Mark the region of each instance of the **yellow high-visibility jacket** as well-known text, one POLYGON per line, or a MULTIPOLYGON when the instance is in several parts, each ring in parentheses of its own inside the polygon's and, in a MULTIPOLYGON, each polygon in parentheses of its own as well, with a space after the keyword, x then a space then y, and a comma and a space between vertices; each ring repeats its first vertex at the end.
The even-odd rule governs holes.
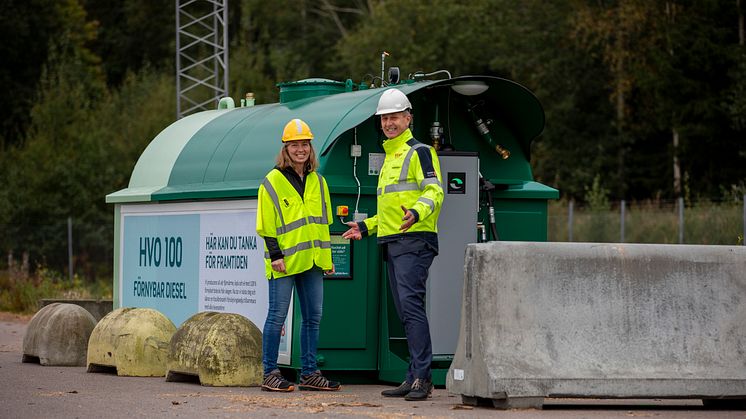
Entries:
POLYGON ((443 193, 439 160, 434 149, 414 139, 408 128, 398 136, 385 141, 383 145, 386 155, 383 166, 379 175, 377 193, 377 214, 362 221, 369 234, 377 234, 379 239, 389 236, 401 234, 400 228, 404 214, 401 206, 417 212, 418 220, 406 233, 425 232, 437 233, 437 222, 443 200, 443 193))
POLYGON ((265 242, 265 273, 268 278, 279 278, 303 272, 311 268, 315 265, 327 271, 332 269, 332 263, 329 226, 332 222, 331 204, 329 190, 323 177, 316 172, 308 172, 305 184, 304 197, 300 196, 295 188, 279 170, 273 169, 267 175, 259 189, 256 225, 256 231, 260 236, 276 238, 284 257, 286 273, 272 271, 270 255, 265 242))

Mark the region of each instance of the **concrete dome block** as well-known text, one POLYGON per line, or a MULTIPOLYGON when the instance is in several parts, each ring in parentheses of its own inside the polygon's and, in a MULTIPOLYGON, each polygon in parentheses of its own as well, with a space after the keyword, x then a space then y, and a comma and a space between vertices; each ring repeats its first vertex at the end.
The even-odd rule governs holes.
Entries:
POLYGON ((259 386, 263 378, 262 355, 262 332, 252 322, 242 315, 230 313, 202 312, 191 317, 181 325, 171 340, 169 348, 167 381, 182 381, 181 375, 198 376, 201 384, 207 386, 259 386))
POLYGON ((171 320, 157 310, 146 308, 119 308, 106 315, 96 326, 91 334, 88 346, 87 361, 88 372, 95 372, 109 370, 114 367, 118 376, 165 376, 169 342, 177 329, 171 320))
POLYGON ((75 304, 55 303, 44 307, 35 314, 29 323, 23 341, 23 357, 22 362, 38 362, 42 365, 57 366, 84 366, 86 361, 86 350, 89 338, 96 324, 95 318, 85 309, 75 304))

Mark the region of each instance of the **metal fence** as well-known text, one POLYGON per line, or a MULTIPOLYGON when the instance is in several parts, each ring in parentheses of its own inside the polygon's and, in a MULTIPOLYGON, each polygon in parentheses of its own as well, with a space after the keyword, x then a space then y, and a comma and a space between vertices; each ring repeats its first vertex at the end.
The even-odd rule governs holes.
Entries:
MULTIPOLYGON (((548 219, 548 241, 603 242, 734 245, 743 245, 746 234, 746 194, 741 202, 686 202, 682 199, 674 201, 613 202, 609 210, 597 210, 573 201, 550 201, 548 219)), ((0 251, 7 256, 0 259, 0 271, 13 265, 17 268, 32 270, 39 266, 50 268, 69 278, 74 274, 90 279, 110 276, 113 264, 113 224, 104 222, 85 223, 74 218, 66 218, 53 223, 18 226, 0 225, 4 239, 0 244, 0 251)))
POLYGON ((644 243, 735 245, 743 245, 746 234, 746 194, 740 202, 714 202, 710 201, 686 202, 683 198, 673 201, 648 201, 629 203, 624 200, 612 203, 611 209, 605 210, 594 209, 574 202, 549 202, 548 240, 553 241, 644 243))
POLYGON ((70 216, 50 222, 41 222, 32 224, 14 225, 0 224, 0 255, 0 271, 7 269, 22 272, 31 272, 40 267, 49 269, 70 280, 76 275, 89 279, 111 277, 113 252, 113 223, 96 221, 86 222, 70 216))

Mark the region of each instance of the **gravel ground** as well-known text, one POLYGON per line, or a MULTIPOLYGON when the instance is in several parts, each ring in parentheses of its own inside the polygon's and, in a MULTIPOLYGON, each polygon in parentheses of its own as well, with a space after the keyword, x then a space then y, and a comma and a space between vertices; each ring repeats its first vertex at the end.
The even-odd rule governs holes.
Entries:
POLYGON ((22 363, 22 340, 30 317, 0 312, 0 418, 46 418, 53 417, 86 418, 182 417, 187 418, 219 417, 358 418, 503 418, 618 418, 641 417, 668 418, 746 418, 746 412, 703 410, 700 400, 610 400, 546 399, 544 409, 513 410, 501 411, 486 407, 462 406, 460 396, 451 395, 444 389, 436 389, 432 398, 420 403, 380 397, 380 391, 390 387, 386 385, 345 385, 340 392, 295 392, 284 394, 262 392, 257 388, 204 387, 194 383, 171 383, 161 378, 119 377, 113 374, 87 373, 84 367, 56 367, 22 363))

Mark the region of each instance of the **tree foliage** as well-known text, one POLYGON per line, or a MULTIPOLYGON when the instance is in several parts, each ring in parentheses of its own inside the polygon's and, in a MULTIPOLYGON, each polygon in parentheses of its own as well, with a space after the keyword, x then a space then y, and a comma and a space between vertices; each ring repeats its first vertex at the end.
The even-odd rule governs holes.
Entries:
POLYGON ((614 119, 608 122, 616 128, 616 140, 607 139, 617 157, 614 184, 617 198, 631 197, 644 198, 660 191, 667 195, 683 193, 678 185, 682 177, 688 177, 691 187, 705 196, 715 194, 717 186, 743 175, 743 169, 728 170, 743 167, 743 130, 732 123, 734 109, 739 109, 732 93, 738 90, 739 77, 730 77, 737 68, 739 52, 744 47, 737 45, 737 21, 728 22, 736 10, 736 3, 713 0, 673 1, 655 1, 630 0, 601 2, 576 2, 574 38, 581 44, 599 48, 610 75, 607 84, 615 110, 614 119), (702 159, 703 153, 717 155, 720 160, 702 159), (723 160, 727 161, 721 170, 717 170, 723 160), (731 104, 731 108, 723 107, 724 102, 731 104))
MULTIPOLYGON (((387 51, 386 66, 400 66, 403 75, 447 69, 452 75, 483 74, 510 78, 530 88, 540 100, 546 113, 546 129, 533 143, 532 162, 536 179, 560 190, 563 196, 582 201, 601 196, 588 191, 602 191, 604 199, 645 199, 653 197, 731 198, 746 185, 746 49, 743 31, 743 0, 572 0, 567 2, 478 0, 468 2, 410 0, 231 0, 229 4, 230 91, 236 98, 253 91, 259 104, 277 101, 277 82, 316 77, 380 84, 381 53, 387 51), (673 186, 678 166, 679 190, 673 186)), ((1 55, 0 142, 0 250, 29 251, 37 262, 64 267, 66 218, 74 217, 78 262, 95 274, 95 265, 109 270, 113 229, 111 207, 105 204, 104 195, 125 187, 137 158, 149 141, 172 121, 175 105, 174 79, 175 3, 143 0, 0 0, 1 55)))
POLYGON ((98 58, 88 48, 90 42, 95 36, 95 24, 86 20, 86 12, 76 0, 55 1, 37 0, 0 0, 0 7, 4 11, 0 16, 0 54, 3 63, 0 67, 0 82, 3 86, 0 95, 0 149, 19 144, 22 139, 30 117, 29 111, 37 95, 38 83, 48 60, 48 55, 61 45, 76 51, 80 59, 91 65, 95 65, 98 58))
POLYGON ((97 269, 110 270, 109 266, 87 262, 111 259, 113 225, 111 209, 103 200, 106 194, 126 186, 135 161, 150 140, 173 119, 174 96, 173 77, 160 75, 146 69, 126 77, 120 89, 111 89, 93 75, 100 73, 96 67, 90 68, 75 50, 63 44, 50 55, 49 66, 43 73, 39 98, 31 111, 30 123, 23 147, 14 147, 2 156, 2 177, 3 185, 0 207, 0 220, 4 233, 0 240, 2 248, 30 254, 32 262, 60 267, 66 264, 66 223, 69 216, 75 223, 76 258, 90 278, 94 277, 97 269))
POLYGON ((89 19, 96 25, 97 35, 90 48, 99 56, 104 58, 102 68, 110 85, 120 85, 129 72, 137 72, 145 66, 167 72, 173 68, 175 53, 175 7, 173 2, 145 0, 82 0, 83 6, 88 13, 89 19))

